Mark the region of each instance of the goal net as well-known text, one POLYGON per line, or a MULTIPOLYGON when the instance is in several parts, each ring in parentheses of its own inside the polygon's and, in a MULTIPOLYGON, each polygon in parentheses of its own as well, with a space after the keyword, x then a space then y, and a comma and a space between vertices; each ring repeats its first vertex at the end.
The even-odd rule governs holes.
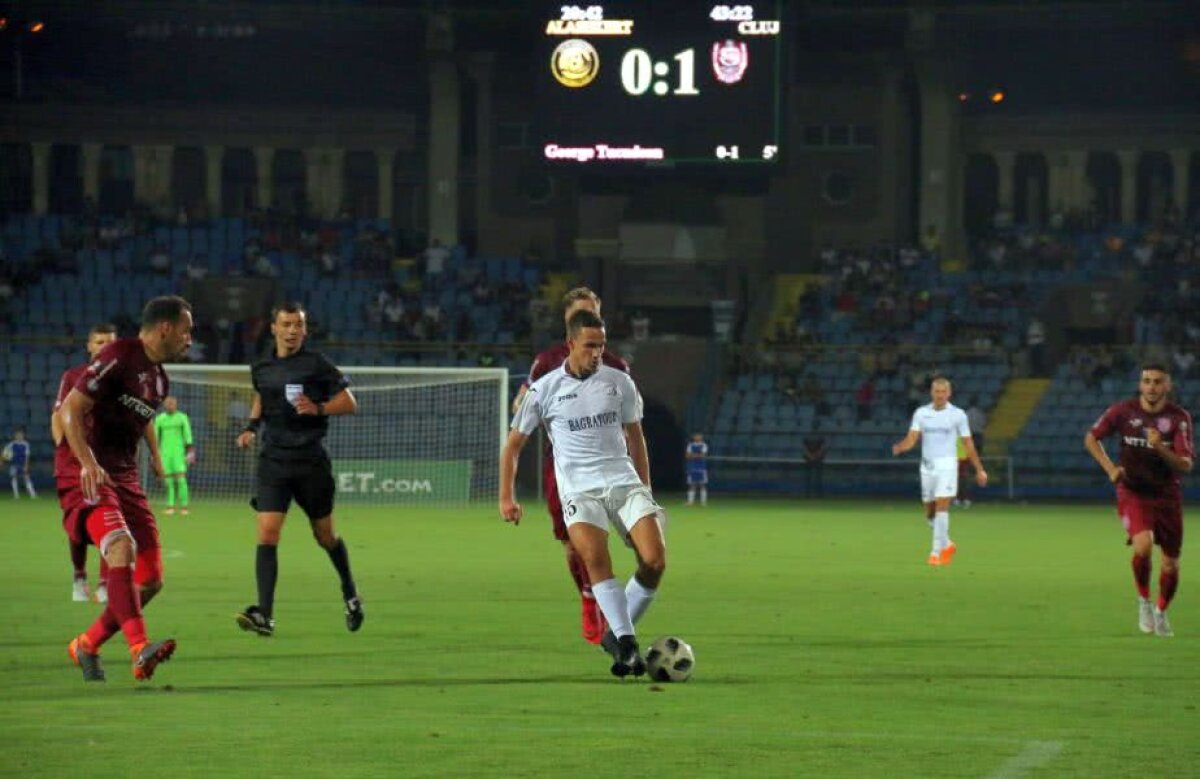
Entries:
MULTIPOLYGON (((395 368, 343 367, 358 403, 358 414, 331 418, 325 444, 332 461, 338 501, 398 505, 425 504, 462 504, 481 499, 494 500, 497 495, 500 447, 507 432, 508 374, 503 368, 395 368)), ((169 365, 171 394, 178 399, 179 409, 189 415, 198 459, 186 474, 192 501, 221 500, 248 501, 254 492, 257 446, 242 450, 234 442, 248 419, 253 393, 248 366, 169 365)), ((149 468, 141 469, 148 494, 161 495, 163 486, 155 483, 149 468)))

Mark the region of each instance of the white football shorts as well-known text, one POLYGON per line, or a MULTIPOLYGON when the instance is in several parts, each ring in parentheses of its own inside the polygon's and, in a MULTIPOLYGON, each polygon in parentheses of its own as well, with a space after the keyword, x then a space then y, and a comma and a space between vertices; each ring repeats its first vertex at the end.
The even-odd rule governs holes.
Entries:
POLYGON ((629 532, 642 518, 653 515, 664 538, 666 529, 666 516, 647 486, 639 483, 612 486, 605 489, 597 489, 561 496, 563 519, 567 527, 580 522, 585 522, 607 532, 610 526, 628 543, 629 532))
POLYGON ((928 466, 923 461, 920 470, 922 501, 928 503, 940 498, 954 498, 958 492, 958 464, 957 459, 946 460, 940 459, 934 461, 928 466))

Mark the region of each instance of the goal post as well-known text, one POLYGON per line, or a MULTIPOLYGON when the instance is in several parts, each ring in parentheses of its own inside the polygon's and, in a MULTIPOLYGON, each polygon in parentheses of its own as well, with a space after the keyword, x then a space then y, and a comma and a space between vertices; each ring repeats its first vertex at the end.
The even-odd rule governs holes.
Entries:
MULTIPOLYGON (((358 413, 330 418, 325 444, 332 461, 338 501, 385 505, 460 504, 495 499, 498 491, 500 451, 508 431, 508 371, 501 368, 450 368, 342 367, 358 403, 358 413)), ((187 470, 192 501, 221 500, 248 501, 253 494, 258 448, 238 449, 235 443, 248 418, 253 395, 249 366, 201 365, 167 365, 171 393, 190 418, 198 461, 187 470)), ((144 483, 151 496, 163 493, 148 468, 143 468, 144 483)))

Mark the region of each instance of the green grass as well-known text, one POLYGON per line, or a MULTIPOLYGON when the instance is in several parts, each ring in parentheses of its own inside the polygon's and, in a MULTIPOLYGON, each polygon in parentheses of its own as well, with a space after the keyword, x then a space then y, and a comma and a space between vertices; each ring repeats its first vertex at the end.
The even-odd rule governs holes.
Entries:
MULTIPOLYGON (((93 620, 97 607, 70 602, 66 547, 53 500, 0 502, 5 659, 0 666, 0 774, 27 776, 162 774, 168 776, 643 776, 1126 776, 1186 774, 1200 766, 1200 601, 1185 554, 1181 593, 1172 610, 1176 639, 1139 635, 1126 549, 1110 506, 981 506, 951 515, 959 552, 953 566, 934 570, 923 564, 930 536, 916 504, 729 501, 718 498, 705 510, 670 504, 669 567, 663 590, 639 630, 645 640, 671 632, 692 641, 698 655, 696 677, 684 686, 613 680, 604 657, 578 637, 577 601, 540 509, 519 528, 503 526, 490 506, 465 511, 344 508, 339 520, 367 606, 367 622, 359 635, 345 632, 335 574, 298 513, 284 531, 274 639, 238 632, 231 615, 253 599, 253 517, 239 505, 197 503, 190 519, 162 519, 167 587, 146 613, 152 636, 175 635, 180 649, 149 685, 132 682, 120 637, 107 645, 108 684, 85 686, 65 656, 66 641, 93 620)), ((614 547, 620 570, 629 571, 629 554, 614 547)))

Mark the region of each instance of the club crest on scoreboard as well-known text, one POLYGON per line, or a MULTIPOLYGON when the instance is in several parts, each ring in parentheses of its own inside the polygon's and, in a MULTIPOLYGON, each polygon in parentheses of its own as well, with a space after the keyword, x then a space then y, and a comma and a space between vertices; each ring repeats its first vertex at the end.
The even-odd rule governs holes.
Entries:
POLYGON ((712 64, 714 76, 723 84, 735 84, 741 81, 749 63, 748 49, 745 43, 726 39, 725 41, 714 43, 712 47, 712 64))
POLYGON ((599 54, 591 44, 584 40, 575 38, 564 41, 556 47, 551 56, 550 68, 555 79, 561 84, 569 88, 582 88, 594 81, 600 66, 599 54))

